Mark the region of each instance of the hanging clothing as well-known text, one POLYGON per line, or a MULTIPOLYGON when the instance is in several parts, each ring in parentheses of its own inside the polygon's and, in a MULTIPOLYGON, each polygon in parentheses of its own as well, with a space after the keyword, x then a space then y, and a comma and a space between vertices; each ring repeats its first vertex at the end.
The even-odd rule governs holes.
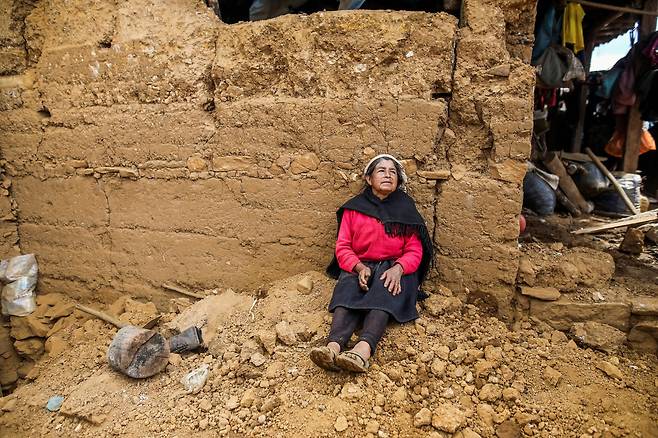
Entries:
POLYGON ((539 2, 537 12, 537 19, 535 27, 535 42, 533 46, 531 65, 536 65, 540 57, 548 47, 554 44, 559 44, 561 36, 562 22, 562 15, 556 19, 556 10, 552 2, 539 2))
POLYGON ((563 45, 572 44, 574 53, 578 53, 585 48, 582 23, 585 13, 581 5, 576 3, 568 3, 565 8, 563 21, 562 36, 563 45))

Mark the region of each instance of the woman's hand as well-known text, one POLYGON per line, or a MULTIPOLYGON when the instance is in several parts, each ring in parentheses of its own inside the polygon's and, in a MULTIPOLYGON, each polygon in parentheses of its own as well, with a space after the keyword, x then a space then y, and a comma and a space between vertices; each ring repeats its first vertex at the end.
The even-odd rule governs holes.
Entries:
POLYGON ((359 284, 362 290, 367 291, 368 289, 368 281, 371 277, 372 273, 369 267, 364 264, 360 262, 354 267, 354 271, 358 274, 359 284))
POLYGON ((381 275, 380 280, 384 281, 384 286, 388 289, 390 293, 394 296, 398 295, 401 291, 401 286, 400 281, 403 274, 403 269, 401 265, 396 263, 396 264, 387 270, 381 275))

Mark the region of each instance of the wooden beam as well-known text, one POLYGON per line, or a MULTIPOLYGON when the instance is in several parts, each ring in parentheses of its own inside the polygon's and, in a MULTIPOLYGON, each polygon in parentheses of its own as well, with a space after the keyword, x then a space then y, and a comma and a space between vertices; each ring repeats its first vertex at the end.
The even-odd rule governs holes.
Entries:
MULTIPOLYGON (((599 3, 591 1, 583 0, 570 0, 570 2, 577 3, 582 5, 594 8, 603 9, 627 13, 649 16, 650 17, 654 17, 658 16, 658 12, 654 9, 648 8, 647 9, 646 4, 644 10, 626 7, 622 7, 608 4, 599 3)), ((649 3, 652 0, 648 0, 649 3)))
POLYGON ((653 210, 646 212, 626 218, 601 225, 576 230, 571 232, 573 234, 590 234, 604 231, 627 226, 639 225, 652 222, 658 220, 658 210, 653 210))
MULTIPOLYGON (((629 173, 633 173, 637 170, 642 130, 642 123, 641 114, 639 108, 639 99, 636 98, 636 102, 629 110, 623 164, 623 171, 629 173)), ((656 30, 656 16, 644 15, 641 20, 639 28, 639 42, 656 30)), ((645 11, 653 11, 658 16, 658 0, 645 0, 645 11)))

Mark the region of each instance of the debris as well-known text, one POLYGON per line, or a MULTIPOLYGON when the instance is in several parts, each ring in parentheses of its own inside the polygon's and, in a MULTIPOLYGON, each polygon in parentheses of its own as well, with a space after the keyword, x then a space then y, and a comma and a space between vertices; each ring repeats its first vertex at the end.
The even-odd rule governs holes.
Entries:
POLYGON ((284 345, 291 346, 297 343, 297 335, 293 329, 287 321, 280 321, 275 327, 277 337, 284 345))
POLYGON ((554 301, 560 299, 561 294, 557 288, 551 287, 530 287, 523 286, 521 289, 521 294, 546 301, 554 301))
POLYGON ((8 260, 3 260, 0 264, 0 281, 6 285, 2 288, 1 301, 2 315, 26 316, 34 311, 36 307, 35 296, 34 292, 37 284, 38 266, 34 254, 27 254, 14 257, 8 260))
POLYGON ((615 352, 626 340, 626 334, 610 325, 593 321, 588 321, 584 323, 574 323, 571 329, 571 334, 581 343, 590 347, 609 353, 615 352))
POLYGON ((620 245, 620 251, 631 254, 636 255, 641 254, 644 249, 644 233, 640 228, 629 227, 626 232, 623 240, 620 245))
POLYGON ((168 340, 170 352, 177 353, 192 351, 202 346, 203 342, 202 331, 197 327, 193 326, 174 336, 168 340))
POLYGON ((430 425, 432 420, 432 412, 428 408, 424 407, 414 416, 414 426, 419 428, 423 426, 430 425))
POLYGON ((434 412, 432 418, 432 426, 437 429, 445 432, 452 433, 456 432, 460 428, 462 427, 466 420, 466 415, 462 411, 451 404, 441 404, 434 412))
POLYGON ((576 235, 583 234, 590 234, 622 227, 645 224, 658 220, 658 210, 652 210, 647 212, 641 213, 622 219, 597 226, 589 227, 574 231, 571 232, 576 235))
POLYGON ((305 276, 299 280, 296 285, 297 290, 301 293, 305 294, 309 294, 312 290, 313 286, 313 282, 311 278, 309 276, 305 276))
POLYGON ((112 340, 107 353, 108 362, 112 368, 134 378, 146 378, 158 373, 167 366, 169 354, 169 344, 163 336, 151 330, 142 329, 134 326, 127 326, 120 329, 112 340))
POLYGON ((348 422, 346 417, 341 415, 342 416, 338 416, 334 424, 334 427, 337 432, 343 432, 349 427, 348 422))
POLYGON ((204 386, 208 378, 209 374, 209 368, 207 364, 205 364, 192 371, 187 374, 180 380, 188 394, 195 394, 199 392, 204 386))
POLYGON ((63 396, 59 395, 54 395, 49 398, 46 405, 46 409, 51 412, 58 412, 65 398, 63 396))
POLYGON ((607 361, 601 361, 595 366, 602 371, 608 376, 619 380, 623 380, 623 374, 619 368, 611 363, 607 361))
POLYGON ((543 376, 545 381, 546 380, 550 385, 554 386, 557 386, 562 377, 562 375, 560 372, 549 366, 547 366, 544 371, 543 376))
POLYGON ((250 357, 250 361, 254 366, 259 367, 264 364, 267 360, 261 353, 255 353, 250 357))

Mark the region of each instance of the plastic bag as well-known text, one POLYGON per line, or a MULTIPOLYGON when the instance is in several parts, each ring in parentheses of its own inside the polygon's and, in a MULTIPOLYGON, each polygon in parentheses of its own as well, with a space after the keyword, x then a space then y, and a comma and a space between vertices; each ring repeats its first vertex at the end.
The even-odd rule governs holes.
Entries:
POLYGON ((6 315, 21 316, 26 316, 33 312, 36 307, 34 290, 35 291, 38 273, 38 266, 34 254, 28 254, 11 258, 5 263, 0 264, 0 281, 7 284, 3 287, 0 300, 2 309, 2 314, 6 315))
MULTIPOLYGON (((597 209, 603 211, 607 212, 625 214, 629 213, 625 203, 619 194, 612 188, 603 192, 594 199, 595 204, 597 209)), ((628 173, 621 176, 615 176, 620 185, 635 207, 639 209, 640 205, 641 191, 641 175, 628 173)))
POLYGON ((188 393, 196 394, 203 388, 208 378, 209 374, 209 368, 207 364, 205 364, 198 368, 197 368, 184 376, 181 380, 181 382, 185 388, 188 393))

